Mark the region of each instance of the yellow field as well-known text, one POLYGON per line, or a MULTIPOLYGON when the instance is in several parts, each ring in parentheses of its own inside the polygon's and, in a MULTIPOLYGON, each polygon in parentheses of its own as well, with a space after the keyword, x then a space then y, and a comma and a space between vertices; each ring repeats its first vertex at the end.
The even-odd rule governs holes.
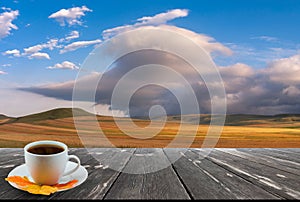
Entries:
MULTIPOLYGON (((209 137, 210 140, 217 141, 216 147, 223 148, 260 148, 264 147, 275 148, 300 148, 300 122, 286 123, 276 123, 272 124, 263 122, 259 124, 246 126, 224 126, 222 134, 219 139, 214 137, 209 137)), ((29 142, 40 140, 58 140, 66 143, 71 147, 81 147, 83 146, 78 135, 73 122, 73 118, 64 118, 60 119, 39 121, 32 123, 14 123, 0 124, 0 147, 22 147, 29 142)), ((115 124, 111 117, 98 117, 99 123, 106 136, 112 144, 118 147, 166 147, 174 138, 177 134, 179 123, 175 121, 169 121, 161 131, 154 137, 147 139, 137 139, 124 134, 115 124)), ((98 127, 94 127, 90 118, 86 116, 79 119, 83 122, 80 125, 81 130, 84 135, 84 139, 88 142, 84 146, 95 147, 108 147, 109 145, 104 144, 99 137, 98 132, 98 127)), ((208 125, 200 125, 196 136, 191 146, 195 148, 201 147, 208 129, 208 125)), ((183 126, 184 135, 175 147, 185 147, 184 143, 191 135, 190 129, 193 127, 187 124, 183 126)), ((150 121, 142 120, 136 120, 135 123, 142 128, 148 125, 150 121)), ((126 126, 126 118, 123 122, 126 126)))

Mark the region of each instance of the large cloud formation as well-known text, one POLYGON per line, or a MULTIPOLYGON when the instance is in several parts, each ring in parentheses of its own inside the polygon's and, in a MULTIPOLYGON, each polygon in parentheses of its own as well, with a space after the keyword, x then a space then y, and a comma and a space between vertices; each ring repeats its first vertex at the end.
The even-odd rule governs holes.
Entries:
MULTIPOLYGON (((144 50, 144 51, 132 53, 121 58, 112 65, 114 68, 104 74, 97 88, 95 103, 100 104, 110 105, 112 93, 116 84, 123 75, 134 68, 140 66, 153 63, 171 67, 177 72, 183 75, 195 91, 196 96, 199 98, 200 107, 202 108, 204 113, 208 113, 210 108, 209 95, 205 86, 196 72, 188 63, 174 55, 148 50, 144 50)), ((164 88, 158 86, 152 85, 139 90, 133 97, 130 104, 130 116, 143 116, 147 115, 150 108, 154 105, 162 105, 166 110, 168 114, 180 114, 180 109, 177 100, 171 92, 164 88)), ((206 50, 207 53, 217 52, 228 55, 231 54, 231 50, 214 40, 214 39, 203 34, 199 34, 185 29, 167 25, 159 25, 158 28, 166 29, 187 36, 193 40, 206 50)), ((72 93, 74 82, 70 81, 63 84, 42 86, 24 89, 25 90, 52 97, 68 100, 72 100, 72 93)), ((139 36, 132 37, 134 38, 138 38, 141 40, 133 40, 131 37, 125 38, 124 46, 115 48, 121 49, 126 49, 137 46, 142 43, 141 39, 151 42, 152 37, 157 38, 159 37, 150 35, 145 36, 145 32, 143 33, 138 32, 138 34, 143 34, 143 37, 139 36)), ((75 81, 84 89, 79 89, 84 93, 85 88, 89 89, 93 88, 92 83, 99 78, 99 75, 93 74, 75 81)), ((155 75, 155 71, 152 76, 161 76, 161 80, 167 79, 169 75, 155 75)), ((180 85, 176 87, 175 91, 184 91, 180 85)), ((135 29, 144 30, 150 27, 144 26, 135 29)), ((195 50, 190 53, 197 57, 197 53, 195 50)), ((162 44, 165 38, 160 36, 162 44)), ((179 45, 184 42, 176 41, 179 45)), ((122 111, 122 108, 115 109, 122 111)), ((113 55, 114 50, 110 50, 113 55)), ((135 82, 133 79, 131 82, 135 82)))
MULTIPOLYGON (((300 107, 299 101, 300 95, 300 54, 289 57, 275 60, 267 65, 266 67, 259 70, 245 64, 238 63, 223 67, 218 67, 224 83, 227 99, 227 113, 273 114, 286 113, 300 113, 300 107)), ((170 67, 184 76, 192 87, 198 100, 201 113, 210 113, 211 107, 211 102, 208 91, 205 84, 190 65, 177 56, 171 54, 148 50, 144 50, 129 54, 119 59, 112 64, 111 69, 103 74, 95 72, 88 73, 76 81, 70 81, 66 82, 26 88, 20 88, 20 90, 27 91, 45 96, 68 101, 72 100, 72 96, 73 88, 76 82, 80 84, 80 91, 83 94, 90 89, 96 87, 92 85, 102 76, 101 80, 96 88, 95 101, 95 106, 110 106, 113 90, 115 85, 125 73, 136 67, 146 64, 154 63, 170 67)), ((134 25, 125 25, 105 30, 102 34, 104 39, 108 39, 116 34, 126 31, 137 29, 146 29, 148 25, 169 30, 188 37, 204 49, 207 53, 213 57, 218 57, 217 53, 227 56, 234 54, 232 50, 209 36, 174 26, 166 25, 167 22, 176 18, 188 16, 188 10, 182 9, 176 9, 150 17, 146 16, 138 19, 134 25)), ((134 116, 147 116, 152 105, 159 105, 163 106, 168 114, 179 114, 180 110, 178 102, 172 93, 168 90, 160 86, 154 85, 149 85, 139 89, 135 92, 130 102, 130 112, 122 112, 123 108, 113 109, 120 112, 120 114, 134 116)), ((130 38, 125 39, 126 46, 137 46, 145 36, 137 36, 130 38)), ((184 91, 179 82, 173 88, 178 91, 184 91)), ((155 75, 154 72, 152 76, 157 76, 162 80, 167 79, 169 75, 155 75)), ((197 52, 189 50, 191 55, 197 57, 197 52)), ((176 42, 184 47, 180 40, 176 42)), ((162 43, 167 39, 162 38, 162 43)), ((135 78, 129 82, 135 82, 135 78)), ((127 48, 125 46, 117 48, 127 48)), ((82 98, 82 102, 87 101, 82 98)))
POLYGON ((293 113, 300 113, 300 107, 299 101, 300 95, 300 80, 299 73, 300 66, 299 59, 300 55, 296 55, 288 58, 284 58, 276 60, 268 64, 266 68, 258 70, 255 70, 251 67, 242 64, 238 64, 228 67, 219 68, 224 81, 227 93, 228 107, 228 111, 231 113, 241 113, 264 114, 293 113))
MULTIPOLYGON (((228 113, 272 114, 287 113, 300 113, 300 107, 299 101, 300 95, 300 88, 299 73, 300 65, 294 58, 300 57, 300 55, 290 57, 278 60, 271 63, 264 70, 257 70, 245 64, 235 64, 231 66, 223 67, 218 67, 223 80, 227 95, 227 107, 228 113), (281 67, 286 73, 282 73, 282 77, 276 77, 279 66, 288 61, 291 62, 281 67), (293 78, 290 80, 284 78, 290 78, 289 75, 293 78)), ((208 92, 204 83, 200 81, 191 67, 183 61, 175 56, 147 51, 141 51, 129 55, 119 60, 113 64, 114 68, 104 74, 97 88, 95 100, 97 104, 110 105, 111 97, 113 89, 117 81, 121 78, 123 74, 132 68, 146 63, 153 59, 162 65, 170 66, 175 69, 184 69, 184 71, 180 70, 193 87, 198 99, 200 108, 202 113, 210 113, 210 100, 208 92)), ((146 116, 151 106, 158 104, 164 106, 168 114, 176 114, 180 113, 178 103, 172 93, 165 89, 158 86, 151 86, 151 85, 140 89, 132 96, 130 110, 130 116, 146 116)), ((66 100, 72 100, 72 93, 75 81, 71 81, 63 83, 54 84, 23 89, 22 90, 28 91, 50 97, 66 100)), ((89 89, 94 81, 99 78, 99 73, 92 73, 76 82, 79 82, 83 92, 89 89)), ((169 75, 161 75, 163 79, 169 75)))

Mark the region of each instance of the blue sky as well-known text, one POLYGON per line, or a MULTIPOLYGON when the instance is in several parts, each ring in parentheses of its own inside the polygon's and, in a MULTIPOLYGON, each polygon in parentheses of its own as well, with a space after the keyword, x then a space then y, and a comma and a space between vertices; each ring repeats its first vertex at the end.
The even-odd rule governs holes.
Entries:
MULTIPOLYGON (((75 79, 80 66, 88 55, 100 41, 104 41, 103 31, 121 26, 135 24, 139 18, 147 16, 154 16, 161 13, 167 13, 173 9, 188 10, 187 16, 175 17, 162 23, 192 31, 196 33, 211 37, 217 42, 230 49, 233 53, 229 55, 224 54, 218 55, 211 54, 217 66, 226 66, 239 69, 234 64, 241 64, 249 66, 256 74, 256 79, 261 77, 261 72, 268 72, 274 63, 281 65, 278 60, 285 58, 290 62, 295 60, 291 57, 299 54, 300 46, 300 2, 296 0, 268 0, 244 1, 240 0, 192 1, 164 1, 152 0, 126 1, 122 0, 112 1, 75 1, 67 0, 61 1, 23 0, 7 1, 0 2, 0 20, 4 21, 4 15, 14 12, 19 12, 10 21, 12 25, 7 32, 4 23, 0 24, 0 82, 10 87, 25 87, 40 86, 69 81, 75 79), (82 15, 78 14, 76 18, 68 18, 74 22, 64 21, 64 26, 55 13, 65 9, 77 8, 81 9, 82 15), (65 52, 61 51, 72 43, 84 41, 92 44, 65 52), (24 49, 38 45, 47 46, 40 50, 26 53, 24 49), (72 39, 66 39, 75 30, 79 34, 72 39), (59 41, 53 47, 49 48, 50 39, 59 41), (19 50, 17 55, 7 53, 13 50, 19 50), (62 63, 66 61, 70 63, 62 63)), ((283 86, 279 89, 282 93, 285 89, 294 89, 286 92, 298 95, 298 82, 292 82, 288 83, 276 80, 276 75, 268 73, 270 80, 278 82, 283 86)), ((281 108, 274 110, 274 113, 289 111, 281 108)), ((6 110, 0 108, 0 113, 11 114, 6 110)), ((280 72, 275 64, 274 71, 280 72)), ((297 75, 299 64, 296 62, 297 75)), ((11 112, 12 115, 17 115, 17 112, 11 112)), ((32 109, 36 112, 41 109, 32 109)), ((19 114, 30 113, 26 111, 19 114)), ((268 83, 263 86, 272 85, 268 83)), ((261 113, 272 113, 271 111, 261 113)))

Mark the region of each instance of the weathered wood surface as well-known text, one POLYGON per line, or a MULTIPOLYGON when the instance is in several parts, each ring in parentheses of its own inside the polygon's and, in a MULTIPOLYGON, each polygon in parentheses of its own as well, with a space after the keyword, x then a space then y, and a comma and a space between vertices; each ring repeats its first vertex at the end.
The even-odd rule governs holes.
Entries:
POLYGON ((124 169, 125 172, 121 174, 114 184, 114 185, 105 198, 106 199, 174 199, 191 199, 181 183, 172 167, 167 165, 171 164, 170 163, 161 149, 137 149, 133 155, 131 159, 127 165, 124 169), (152 151, 157 153, 156 157, 151 156, 147 156, 147 152, 151 154, 152 151), (158 165, 166 168, 156 172, 151 172, 159 169, 158 165), (128 174, 134 172, 143 174, 128 174), (146 157, 141 155, 146 154, 146 157), (136 169, 138 168, 143 170, 136 169))
POLYGON ((300 149, 187 149, 186 153, 179 149, 123 149, 121 152, 127 152, 128 156, 121 155, 118 149, 107 149, 101 148, 89 149, 89 153, 86 149, 75 149, 71 148, 69 153, 77 155, 81 160, 82 164, 87 170, 89 174, 88 179, 78 187, 67 191, 55 193, 50 196, 33 195, 10 186, 4 179, 13 168, 24 163, 23 149, 0 149, 0 199, 300 199, 300 149), (129 174, 134 170, 141 174, 129 174), (163 169, 158 170, 161 166, 163 169))

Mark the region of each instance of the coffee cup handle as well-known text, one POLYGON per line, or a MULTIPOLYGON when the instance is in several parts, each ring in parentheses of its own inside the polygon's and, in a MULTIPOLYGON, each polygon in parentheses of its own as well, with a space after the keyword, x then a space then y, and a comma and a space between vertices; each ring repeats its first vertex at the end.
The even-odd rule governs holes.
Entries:
POLYGON ((77 156, 73 155, 69 155, 68 157, 69 161, 71 159, 75 159, 77 162, 77 166, 71 170, 63 174, 63 176, 65 176, 69 175, 73 173, 77 170, 79 169, 80 165, 80 160, 77 156))

